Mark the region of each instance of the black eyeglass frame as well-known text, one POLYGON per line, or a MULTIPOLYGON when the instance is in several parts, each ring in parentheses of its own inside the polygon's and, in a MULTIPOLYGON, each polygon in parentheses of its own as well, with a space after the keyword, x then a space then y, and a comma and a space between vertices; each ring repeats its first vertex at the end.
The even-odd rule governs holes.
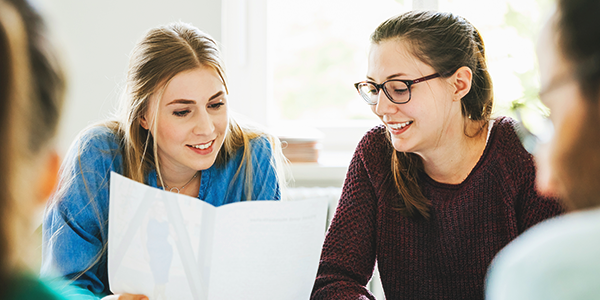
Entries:
POLYGON ((376 87, 377 94, 379 94, 380 90, 383 90, 386 96, 392 103, 399 104, 404 104, 409 102, 412 97, 412 93, 411 86, 415 84, 436 78, 441 76, 438 72, 433 74, 416 79, 412 80, 392 79, 385 81, 380 84, 370 81, 362 81, 354 84, 354 85, 358 92, 365 101, 370 105, 375 105, 378 103, 370 101, 370 97, 367 98, 361 91, 362 90, 358 87, 362 84, 370 84, 376 87), (408 100, 399 102, 398 101, 394 101, 384 86, 386 83, 396 81, 403 82, 407 87, 409 95, 408 100))

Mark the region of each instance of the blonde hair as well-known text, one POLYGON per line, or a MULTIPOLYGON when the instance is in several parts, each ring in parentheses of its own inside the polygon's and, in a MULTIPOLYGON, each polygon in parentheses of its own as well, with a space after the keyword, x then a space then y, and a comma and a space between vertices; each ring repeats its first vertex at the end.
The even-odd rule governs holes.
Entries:
MULTIPOLYGON (((131 52, 125 92, 121 100, 119 110, 115 119, 95 126, 105 126, 114 132, 120 142, 123 160, 123 175, 143 184, 150 171, 156 169, 158 182, 162 182, 157 150, 157 142, 148 131, 142 127, 140 121, 149 110, 150 96, 156 94, 160 100, 166 87, 172 78, 182 72, 198 68, 205 67, 213 69, 219 77, 228 92, 224 67, 216 41, 208 35, 192 25, 180 22, 176 22, 149 30, 131 52)), ((223 145, 216 158, 215 165, 222 165, 235 156, 238 149, 243 149, 241 163, 238 167, 231 185, 244 169, 245 191, 245 200, 251 200, 253 194, 251 140, 263 136, 269 140, 273 155, 271 162, 276 171, 277 178, 282 196, 285 190, 286 161, 282 153, 280 140, 257 127, 238 122, 234 118, 229 117, 226 136, 223 145)), ((106 234, 101 223, 100 210, 94 200, 95 196, 88 190, 91 207, 98 219, 101 237, 104 241, 102 249, 88 267, 71 280, 75 280, 101 260, 103 254, 106 250, 106 234)), ((59 189, 53 198, 58 200, 74 179, 68 177, 68 172, 63 170, 59 189)), ((107 177, 102 184, 108 184, 107 177)), ((80 145, 80 150, 87 145, 80 145)), ((85 176, 81 173, 75 176, 85 176)))
MULTIPOLYGON (((155 168, 157 172, 157 178, 162 184, 162 177, 157 152, 157 142, 148 131, 140 126, 140 120, 148 112, 151 95, 156 94, 160 100, 167 85, 173 77, 182 72, 203 67, 207 67, 215 71, 228 92, 224 66, 216 41, 211 37, 192 25, 181 22, 177 22, 149 30, 133 50, 130 59, 125 97, 116 120, 104 124, 113 130, 122 141, 123 151, 123 175, 136 181, 143 183, 149 172, 155 168)), ((255 127, 240 123, 229 116, 226 136, 223 145, 218 154, 214 164, 221 165, 233 157, 238 149, 243 148, 243 159, 235 175, 237 177, 245 165, 246 200, 250 200, 253 192, 252 187, 251 140, 264 135, 270 142, 274 155, 273 165, 276 169, 281 189, 285 186, 283 167, 284 161, 279 140, 275 137, 255 127)))
POLYGON ((0 280, 3 288, 19 263, 19 258, 27 258, 26 237, 31 235, 30 228, 33 205, 36 197, 35 190, 31 188, 31 184, 39 175, 39 163, 55 136, 64 98, 65 82, 63 74, 49 42, 46 38, 43 21, 34 9, 25 1, 0 1, 0 78, 0 138, 3 142, 0 152, 0 208, 0 280))

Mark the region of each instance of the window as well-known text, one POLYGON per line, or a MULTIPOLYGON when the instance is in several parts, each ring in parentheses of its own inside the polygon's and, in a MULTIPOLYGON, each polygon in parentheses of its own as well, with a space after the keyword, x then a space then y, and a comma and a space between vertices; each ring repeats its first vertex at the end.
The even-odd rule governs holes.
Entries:
POLYGON ((342 0, 308 0, 302 1, 280 0, 224 0, 223 38, 226 60, 230 65, 231 87, 235 110, 250 114, 257 113, 251 118, 266 125, 281 128, 282 124, 293 124, 297 128, 316 127, 325 133, 324 150, 351 151, 364 132, 379 122, 364 102, 357 95, 352 84, 364 78, 366 70, 369 35, 379 23, 392 16, 414 8, 436 9, 462 15, 479 29, 486 45, 488 64, 494 85, 495 97, 495 112, 502 115, 511 114, 510 107, 514 101, 537 104, 538 80, 534 46, 545 12, 551 5, 550 0, 378 0, 374 1, 342 0))
POLYGON ((439 10, 452 12, 461 15, 474 24, 481 34, 485 43, 488 66, 494 84, 495 104, 494 113, 502 115, 513 115, 511 109, 515 102, 522 103, 533 106, 541 105, 538 98, 539 81, 535 49, 538 34, 552 2, 541 0, 505 0, 497 1, 449 0, 439 0, 439 10))
POLYGON ((367 68, 367 59, 369 44, 369 35, 377 25, 390 16, 390 12, 406 11, 406 6, 395 0, 375 0, 367 2, 359 0, 332 1, 312 0, 298 1, 270 1, 267 12, 269 25, 268 32, 273 81, 273 100, 276 110, 276 121, 306 121, 322 123, 334 122, 342 120, 366 120, 374 118, 373 114, 354 89, 353 83, 364 79, 367 68))

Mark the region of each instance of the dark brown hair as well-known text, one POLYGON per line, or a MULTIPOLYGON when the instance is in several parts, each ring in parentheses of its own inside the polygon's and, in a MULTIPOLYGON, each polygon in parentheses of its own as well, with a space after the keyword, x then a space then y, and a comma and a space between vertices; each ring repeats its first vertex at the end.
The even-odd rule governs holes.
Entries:
POLYGON ((597 15, 600 13, 600 2, 595 0, 564 0, 558 2, 558 19, 556 24, 559 37, 559 47, 565 57, 573 64, 580 87, 584 95, 587 100, 596 102, 600 93, 600 20, 597 15))
MULTIPOLYGON (((443 77, 448 77, 461 67, 465 66, 470 68, 473 73, 472 87, 468 93, 461 99, 462 113, 465 118, 484 124, 489 120, 493 104, 492 82, 487 67, 483 40, 477 29, 464 18, 450 13, 423 11, 413 11, 388 19, 380 25, 371 36, 371 42, 377 44, 390 39, 397 39, 407 43, 412 54, 431 67, 443 77)), ((420 157, 415 154, 393 151, 392 158, 392 172, 395 184, 402 199, 401 203, 393 203, 394 207, 406 216, 429 218, 429 210, 430 202, 423 195, 417 181, 418 172, 423 168, 420 157)))

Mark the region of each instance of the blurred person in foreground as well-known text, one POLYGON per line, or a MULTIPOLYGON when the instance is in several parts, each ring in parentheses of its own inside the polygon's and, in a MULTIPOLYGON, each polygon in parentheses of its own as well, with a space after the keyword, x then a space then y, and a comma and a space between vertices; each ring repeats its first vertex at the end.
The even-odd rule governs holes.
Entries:
POLYGON ((600 17, 600 2, 596 0, 559 0, 556 11, 543 30, 538 48, 541 84, 540 99, 551 110, 549 132, 554 132, 552 139, 537 152, 538 173, 537 180, 541 190, 561 196, 570 211, 567 215, 541 223, 522 235, 501 251, 490 268, 486 288, 487 299, 600 299, 600 177, 600 17))
POLYGON ((57 129, 64 98, 65 82, 62 70, 55 56, 55 52, 48 39, 42 18, 27 1, 17 0, 0 1, 0 139, 1 143, 0 152, 0 299, 67 299, 56 290, 67 289, 66 285, 59 282, 38 279, 33 270, 29 270, 26 263, 32 258, 31 252, 34 248, 27 242, 37 224, 33 216, 37 216, 54 188, 58 175, 59 159, 54 147, 54 139, 57 129))

